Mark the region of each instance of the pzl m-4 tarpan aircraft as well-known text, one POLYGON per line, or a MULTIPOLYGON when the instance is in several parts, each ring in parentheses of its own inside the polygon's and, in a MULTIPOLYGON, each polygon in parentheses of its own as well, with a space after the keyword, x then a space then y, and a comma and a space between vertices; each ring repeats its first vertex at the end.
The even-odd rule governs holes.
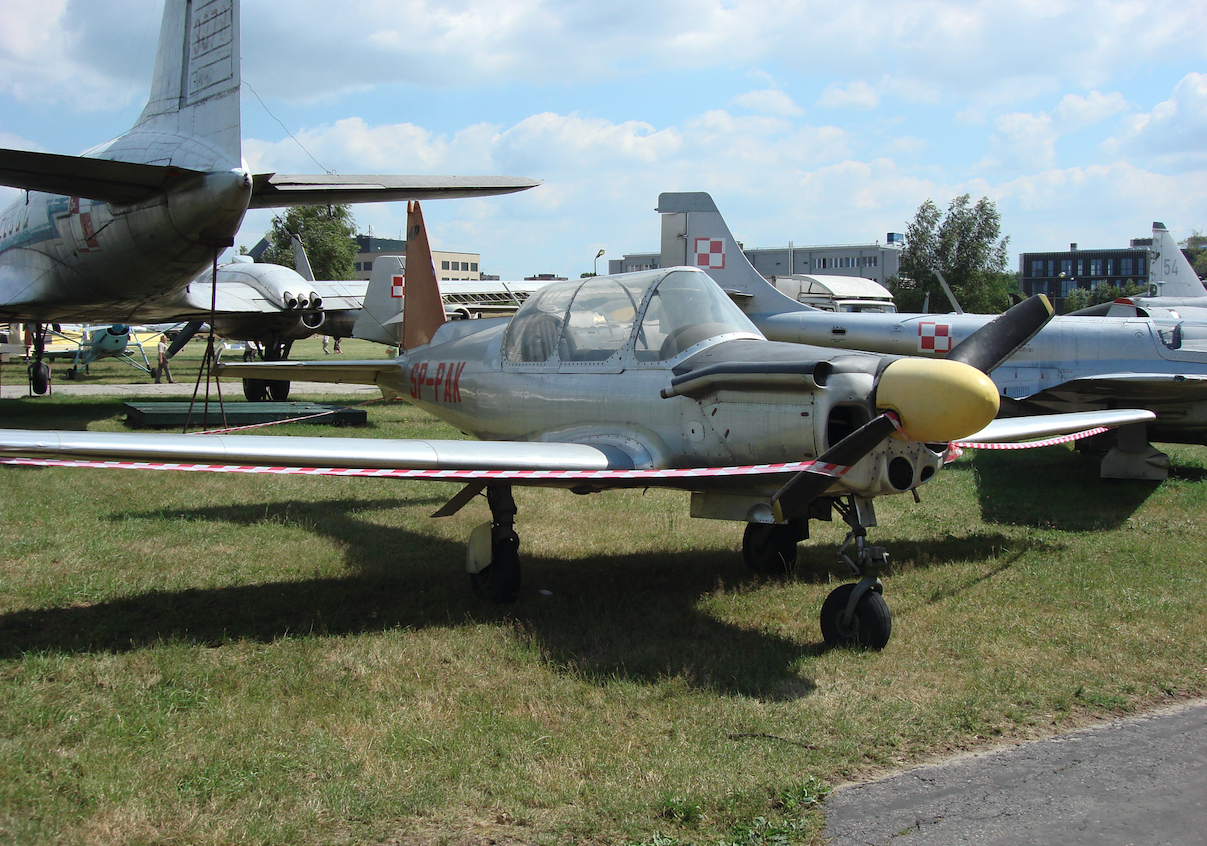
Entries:
POLYGON ((150 323, 175 320, 191 306, 184 294, 187 285, 215 262, 220 249, 230 246, 248 209, 435 198, 459 198, 510 193, 538 185, 535 180, 507 177, 385 176, 295 176, 250 172, 241 155, 239 0, 166 0, 149 102, 131 131, 79 157, 0 149, 0 183, 26 192, 0 214, 0 317, 37 323, 30 379, 34 394, 46 393, 50 371, 42 360, 45 324, 53 322, 150 323))
POLYGON ((745 522, 743 556, 758 571, 783 573, 795 564, 798 541, 809 537, 809 521, 840 514, 851 530, 839 553, 857 579, 831 592, 820 613, 825 643, 882 647, 890 640, 891 616, 878 578, 888 559, 884 549, 867 543, 866 529, 875 524, 873 497, 914 491, 941 470, 951 442, 966 438, 1012 440, 1148 419, 1150 413, 1125 411, 993 423, 999 395, 986 374, 1042 326, 1052 313, 1045 298, 1029 299, 966 340, 944 360, 845 353, 767 340, 712 280, 698 268, 680 267, 550 284, 526 300, 512 318, 446 321, 417 202, 408 214, 408 298, 403 315, 404 354, 397 359, 354 362, 261 362, 220 366, 224 375, 372 384, 427 411, 480 441, 144 434, 0 430, 0 455, 6 463, 62 463, 106 467, 264 470, 437 479, 465 484, 435 516, 451 516, 484 491, 492 519, 471 533, 466 564, 475 591, 498 602, 515 600, 521 585, 513 485, 564 488, 579 493, 652 485, 690 491, 692 516, 745 522))
MULTIPOLYGON (((1169 459, 1149 441, 1207 444, 1207 321, 1137 316, 1114 317, 1057 316, 991 374, 1002 396, 1002 416, 1062 413, 1119 408, 1144 408, 1156 413, 1154 422, 1119 428, 1078 445, 1102 453, 1102 477, 1157 480, 1168 477, 1169 459)), ((762 277, 744 255, 708 193, 662 193, 657 208, 662 214, 661 265, 686 264, 705 268, 769 339, 817 345, 842 350, 943 358, 996 318, 989 314, 838 313, 814 309, 787 296, 762 277)), ((1166 239, 1174 251, 1152 272, 1156 279, 1173 267, 1197 280, 1172 238, 1166 239)))

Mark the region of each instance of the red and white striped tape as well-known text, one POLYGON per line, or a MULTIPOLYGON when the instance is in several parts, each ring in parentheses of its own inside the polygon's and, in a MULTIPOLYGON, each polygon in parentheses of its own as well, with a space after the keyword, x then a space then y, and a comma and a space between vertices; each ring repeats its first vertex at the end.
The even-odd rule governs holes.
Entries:
POLYGON ((952 442, 945 457, 945 463, 949 463, 959 457, 964 449, 1013 450, 1017 450, 1051 446, 1072 442, 1084 438, 1100 434, 1108 431, 1108 427, 1097 427, 1077 433, 1036 441, 1013 443, 952 442))
POLYGON ((480 480, 485 479, 526 481, 605 480, 609 481, 748 476, 753 475, 795 473, 805 470, 838 478, 847 472, 851 467, 812 461, 742 466, 641 470, 525 470, 346 468, 294 467, 272 466, 195 464, 163 462, 103 461, 78 459, 0 458, 0 464, 19 466, 43 466, 115 469, 140 469, 230 473, 261 473, 291 475, 322 475, 440 480, 480 480))

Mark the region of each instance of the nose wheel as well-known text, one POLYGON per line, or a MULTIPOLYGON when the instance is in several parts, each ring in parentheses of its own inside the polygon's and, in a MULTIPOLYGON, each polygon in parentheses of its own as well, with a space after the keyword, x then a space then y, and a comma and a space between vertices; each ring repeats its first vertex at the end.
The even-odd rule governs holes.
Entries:
POLYGON ((891 613, 882 595, 883 587, 878 575, 888 567, 889 556, 883 547, 869 545, 866 541, 866 526, 876 524, 870 501, 851 496, 846 503, 835 501, 835 507, 852 528, 838 551, 839 560, 846 564, 858 581, 842 585, 831 592, 823 604, 820 614, 820 624, 824 641, 828 647, 859 647, 880 650, 886 646, 891 636, 891 613))

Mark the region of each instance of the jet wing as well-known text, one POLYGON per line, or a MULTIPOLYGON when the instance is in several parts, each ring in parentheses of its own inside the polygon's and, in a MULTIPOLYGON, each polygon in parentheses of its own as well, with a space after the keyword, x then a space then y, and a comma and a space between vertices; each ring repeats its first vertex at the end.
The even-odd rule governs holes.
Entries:
POLYGON ((164 166, 27 151, 0 149, 0 184, 21 189, 83 198, 122 205, 139 202, 168 191, 181 188, 204 177, 201 172, 170 166, 164 166))
POLYGON ((406 176, 384 175, 359 176, 317 175, 287 175, 273 174, 256 174, 253 183, 253 192, 249 208, 272 208, 292 206, 338 204, 415 200, 467 198, 511 193, 536 187, 541 181, 525 178, 498 176, 406 176))
POLYGON ((1102 374, 1068 381, 1025 398, 1036 403, 1053 402, 1057 403, 1098 404, 1104 403, 1146 406, 1158 403, 1188 403, 1207 399, 1207 376, 1192 374, 1171 374, 1126 372, 1102 374))
POLYGON ((989 443, 1017 443, 1042 437, 1076 433, 1101 427, 1112 428, 1133 423, 1148 422, 1156 419, 1156 415, 1150 411, 1139 409, 1123 409, 996 419, 980 431, 962 440, 960 444, 989 443))

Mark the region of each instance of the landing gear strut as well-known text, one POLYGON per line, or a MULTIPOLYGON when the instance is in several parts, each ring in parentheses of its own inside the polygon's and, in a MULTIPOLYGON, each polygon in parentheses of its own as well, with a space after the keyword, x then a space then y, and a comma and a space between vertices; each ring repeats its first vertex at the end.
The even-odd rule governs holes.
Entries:
POLYGON ((820 621, 824 642, 830 647, 860 646, 878 650, 884 648, 891 636, 891 613, 882 595, 883 587, 878 575, 888 566, 889 557, 884 548, 867 544, 866 527, 876 525, 872 501, 852 495, 842 500, 834 500, 834 506, 851 528, 838 552, 839 560, 847 565, 858 582, 845 584, 831 592, 821 608, 820 621), (847 553, 852 549, 854 557, 847 553))
POLYGON ((50 390, 51 378, 49 365, 44 362, 46 327, 43 323, 34 324, 32 335, 34 360, 28 367, 29 386, 32 395, 39 396, 45 395, 50 390))
MULTIPOLYGON (((268 399, 278 402, 287 401, 290 390, 290 382, 285 380, 243 379, 244 397, 251 402, 259 402, 268 399)), ((292 341, 279 342, 271 340, 263 344, 262 359, 266 361, 282 361, 287 360, 292 346, 292 341)))
POLYGON ((486 487, 486 494, 492 517, 491 522, 478 527, 471 537, 467 563, 472 589, 477 596, 497 603, 508 604, 516 602, 521 584, 521 571, 518 553, 519 539, 514 530, 514 518, 517 511, 510 485, 493 484, 486 487), (489 563, 485 563, 487 553, 489 563))

